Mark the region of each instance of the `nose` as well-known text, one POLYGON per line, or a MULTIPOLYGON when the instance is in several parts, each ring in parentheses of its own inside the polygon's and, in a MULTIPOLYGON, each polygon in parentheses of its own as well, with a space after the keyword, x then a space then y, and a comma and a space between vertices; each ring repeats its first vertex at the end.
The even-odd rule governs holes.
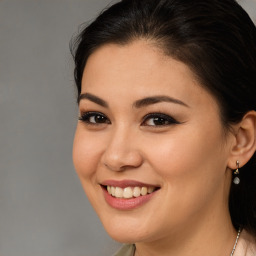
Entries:
POLYGON ((128 132, 122 131, 117 131, 112 133, 107 144, 104 152, 102 156, 102 162, 105 167, 112 171, 123 171, 129 169, 138 168, 143 162, 143 158, 141 153, 139 150, 138 142, 132 134, 128 132))

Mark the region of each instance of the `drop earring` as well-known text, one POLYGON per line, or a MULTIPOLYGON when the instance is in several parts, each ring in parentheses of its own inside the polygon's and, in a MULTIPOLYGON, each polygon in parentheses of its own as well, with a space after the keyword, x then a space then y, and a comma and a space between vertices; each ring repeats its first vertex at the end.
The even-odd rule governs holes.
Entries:
POLYGON ((236 162, 237 168, 234 172, 233 174, 234 176, 233 183, 237 185, 240 183, 240 178, 238 177, 239 173, 239 161, 237 160, 236 162))

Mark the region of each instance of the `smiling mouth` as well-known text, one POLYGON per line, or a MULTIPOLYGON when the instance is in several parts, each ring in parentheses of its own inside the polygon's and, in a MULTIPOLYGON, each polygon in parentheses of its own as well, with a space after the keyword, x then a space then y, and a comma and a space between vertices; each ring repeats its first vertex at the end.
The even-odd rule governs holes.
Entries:
POLYGON ((107 185, 109 186, 103 186, 104 189, 107 190, 108 194, 115 198, 125 199, 129 199, 141 197, 154 192, 160 188, 158 187, 144 187, 146 186, 140 187, 139 186, 133 187, 126 187, 124 188, 111 186, 107 185))

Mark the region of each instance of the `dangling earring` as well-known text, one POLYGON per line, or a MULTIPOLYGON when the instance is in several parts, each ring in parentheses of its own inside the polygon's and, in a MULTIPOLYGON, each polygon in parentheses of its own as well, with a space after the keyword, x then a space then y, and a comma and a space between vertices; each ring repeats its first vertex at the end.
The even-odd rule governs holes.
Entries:
POLYGON ((234 184, 238 185, 240 182, 240 178, 237 176, 235 176, 236 175, 239 175, 239 161, 237 160, 236 162, 237 168, 234 172, 233 174, 234 174, 235 177, 234 177, 233 182, 234 184))

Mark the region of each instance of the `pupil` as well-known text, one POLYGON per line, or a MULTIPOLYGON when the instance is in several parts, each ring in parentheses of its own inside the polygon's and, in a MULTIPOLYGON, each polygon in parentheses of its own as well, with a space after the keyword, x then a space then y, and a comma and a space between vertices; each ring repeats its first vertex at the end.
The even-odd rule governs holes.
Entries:
POLYGON ((105 121, 105 117, 98 115, 95 117, 95 121, 98 123, 104 123, 105 121))
POLYGON ((166 123, 165 120, 165 119, 157 117, 155 119, 154 117, 154 121, 155 125, 162 125, 166 123))

